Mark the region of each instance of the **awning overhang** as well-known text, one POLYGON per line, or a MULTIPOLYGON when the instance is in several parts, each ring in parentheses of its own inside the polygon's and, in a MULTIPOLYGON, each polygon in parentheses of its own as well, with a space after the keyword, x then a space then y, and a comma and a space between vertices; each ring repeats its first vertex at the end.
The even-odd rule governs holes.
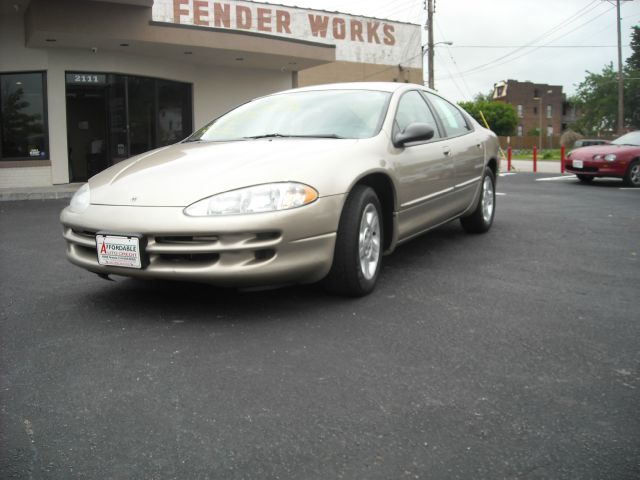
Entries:
POLYGON ((125 2, 73 0, 62 2, 47 0, 31 0, 25 16, 26 46, 34 48, 76 48, 101 51, 110 51, 133 55, 141 55, 206 65, 291 71, 297 71, 335 61, 335 46, 244 31, 187 26, 152 21, 152 12, 148 2, 136 1, 125 2))

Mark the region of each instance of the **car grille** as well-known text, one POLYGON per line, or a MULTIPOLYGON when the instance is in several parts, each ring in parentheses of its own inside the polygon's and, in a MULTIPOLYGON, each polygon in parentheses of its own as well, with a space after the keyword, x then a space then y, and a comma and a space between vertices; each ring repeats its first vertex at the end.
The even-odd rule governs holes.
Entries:
MULTIPOLYGON (((148 257, 150 269, 156 268, 177 267, 206 268, 218 264, 229 266, 239 265, 244 266, 255 265, 269 261, 276 256, 276 247, 280 242, 282 237, 280 232, 269 231, 267 232, 194 235, 145 235, 146 245, 144 252, 148 257)), ((87 261, 92 261, 98 266, 95 236, 97 232, 64 227, 64 236, 72 253, 87 261)))

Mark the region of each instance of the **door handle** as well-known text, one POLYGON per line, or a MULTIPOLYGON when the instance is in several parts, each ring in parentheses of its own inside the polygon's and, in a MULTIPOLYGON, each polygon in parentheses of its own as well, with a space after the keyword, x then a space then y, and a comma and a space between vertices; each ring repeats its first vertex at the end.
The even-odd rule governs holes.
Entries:
POLYGON ((443 147, 443 152, 445 156, 449 156, 451 154, 451 150, 450 147, 443 147))

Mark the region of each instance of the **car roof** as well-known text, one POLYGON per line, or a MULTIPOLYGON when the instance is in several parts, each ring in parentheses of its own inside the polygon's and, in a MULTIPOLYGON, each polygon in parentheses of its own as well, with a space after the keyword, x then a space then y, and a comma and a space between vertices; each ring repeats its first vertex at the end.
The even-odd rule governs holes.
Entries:
POLYGON ((426 91, 430 91, 431 90, 421 85, 410 83, 386 82, 346 82, 344 83, 337 83, 316 85, 292 89, 276 93, 274 95, 282 93, 309 91, 340 90, 368 90, 390 92, 394 92, 398 90, 418 87, 419 88, 426 91))

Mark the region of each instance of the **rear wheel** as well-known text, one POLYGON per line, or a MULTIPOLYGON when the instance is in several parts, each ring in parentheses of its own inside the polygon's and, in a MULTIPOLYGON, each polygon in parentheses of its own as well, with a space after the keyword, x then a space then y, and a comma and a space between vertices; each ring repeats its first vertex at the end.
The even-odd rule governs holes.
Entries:
POLYGON ((475 210, 469 215, 460 219, 463 229, 468 233, 483 233, 488 231, 492 225, 495 213, 495 177, 493 171, 486 166, 484 174, 481 193, 475 210))
POLYGON ((383 247, 381 206, 375 191, 369 187, 358 184, 348 196, 342 213, 337 234, 336 243, 332 268, 323 282, 324 287, 327 291, 347 296, 362 296, 368 294, 374 289, 379 273, 383 247))
POLYGON ((584 183, 590 183, 595 179, 593 178, 595 177, 586 175, 580 174, 578 174, 576 175, 579 180, 584 183))
POLYGON ((625 184, 630 187, 640 187, 640 160, 635 159, 629 166, 625 174, 624 179, 625 184))

